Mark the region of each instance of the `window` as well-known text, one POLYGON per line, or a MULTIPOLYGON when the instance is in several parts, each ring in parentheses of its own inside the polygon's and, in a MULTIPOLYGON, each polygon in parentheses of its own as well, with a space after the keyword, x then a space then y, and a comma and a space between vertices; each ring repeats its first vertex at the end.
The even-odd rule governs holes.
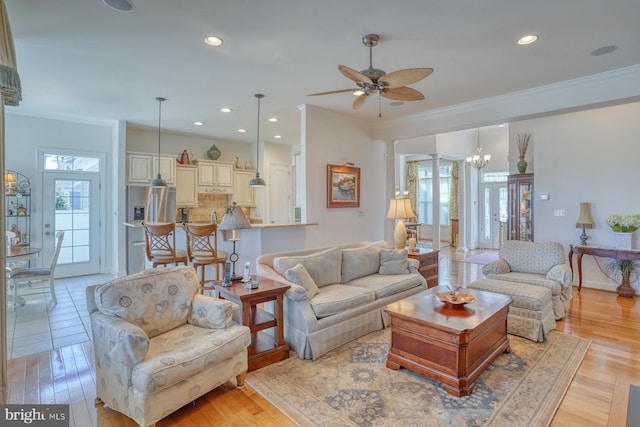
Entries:
MULTIPOLYGON (((429 225, 433 225, 433 195, 432 191, 433 173, 432 165, 419 165, 419 176, 417 202, 417 207, 419 220, 422 224, 429 225)), ((440 225, 448 226, 450 221, 449 214, 449 202, 451 187, 452 164, 440 165, 440 225)))
POLYGON ((98 158, 86 157, 82 157, 70 155, 44 154, 44 170, 70 171, 81 172, 100 172, 100 162, 98 158))

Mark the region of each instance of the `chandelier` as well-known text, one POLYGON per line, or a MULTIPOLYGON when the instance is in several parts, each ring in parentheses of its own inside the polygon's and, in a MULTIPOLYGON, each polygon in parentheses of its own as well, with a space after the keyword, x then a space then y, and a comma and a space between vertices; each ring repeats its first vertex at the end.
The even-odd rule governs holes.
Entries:
POLYGON ((486 154, 482 155, 482 148, 477 146, 477 153, 472 156, 466 157, 466 162, 472 166, 479 170, 486 166, 490 162, 491 155, 486 154))

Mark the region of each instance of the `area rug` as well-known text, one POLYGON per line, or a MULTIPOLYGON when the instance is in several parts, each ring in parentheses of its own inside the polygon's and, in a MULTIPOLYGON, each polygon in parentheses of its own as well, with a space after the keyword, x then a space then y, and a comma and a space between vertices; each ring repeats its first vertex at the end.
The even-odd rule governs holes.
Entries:
POLYGON ((405 369, 393 370, 386 368, 386 357, 389 347, 389 328, 370 334, 330 352, 315 361, 301 360, 292 351, 291 358, 247 374, 247 383, 299 426, 465 426, 548 426, 587 351, 591 341, 553 331, 546 343, 537 343, 515 336, 509 336, 511 352, 500 356, 476 381, 473 393, 469 397, 456 398, 444 391, 439 382, 405 369))
POLYGON ((465 262, 479 264, 484 265, 489 263, 498 259, 498 251, 488 251, 477 255, 466 258, 460 261, 465 262))

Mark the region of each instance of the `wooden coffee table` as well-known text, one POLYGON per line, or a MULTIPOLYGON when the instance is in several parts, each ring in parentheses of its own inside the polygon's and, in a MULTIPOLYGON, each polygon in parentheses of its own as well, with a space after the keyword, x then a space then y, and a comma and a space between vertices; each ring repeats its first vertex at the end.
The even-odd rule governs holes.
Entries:
POLYGON ((474 296, 476 301, 459 308, 449 308, 434 296, 436 292, 448 292, 447 287, 439 286, 386 306, 385 311, 390 316, 391 344, 386 365, 390 369, 406 368, 440 381, 447 392, 457 397, 471 395, 475 380, 504 352, 509 352, 510 348, 507 336, 507 319, 508 307, 512 300, 509 296, 469 289, 460 289, 460 291, 474 296))

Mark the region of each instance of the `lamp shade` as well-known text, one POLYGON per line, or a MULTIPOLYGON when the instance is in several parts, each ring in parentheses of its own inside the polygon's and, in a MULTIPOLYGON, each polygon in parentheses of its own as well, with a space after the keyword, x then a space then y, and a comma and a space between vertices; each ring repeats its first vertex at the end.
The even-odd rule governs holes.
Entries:
POLYGON ((387 214, 387 218, 402 219, 412 218, 416 216, 411 206, 410 198, 398 198, 390 200, 389 209, 387 214))
POLYGON ((579 216, 576 222, 576 228, 587 228, 591 229, 595 225, 591 215, 590 208, 590 203, 586 202, 580 202, 580 211, 579 216))
POLYGON ((14 173, 8 172, 9 173, 5 173, 4 178, 5 176, 5 183, 16 183, 17 181, 16 176, 14 173))
POLYGON ((234 203, 227 211, 224 215, 222 220, 218 228, 223 231, 227 230, 231 230, 244 229, 251 228, 251 224, 240 207, 234 203))

